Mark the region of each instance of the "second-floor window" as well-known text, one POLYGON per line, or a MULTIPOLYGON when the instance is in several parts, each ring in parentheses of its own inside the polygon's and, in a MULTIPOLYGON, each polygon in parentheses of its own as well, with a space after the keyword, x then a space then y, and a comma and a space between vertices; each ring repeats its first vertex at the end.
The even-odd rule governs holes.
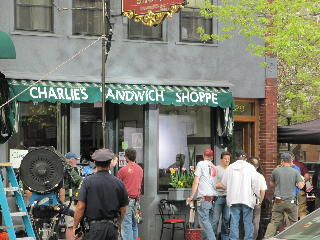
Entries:
POLYGON ((78 35, 101 35, 102 33, 103 26, 102 25, 102 8, 102 0, 73 0, 73 6, 74 10, 72 10, 73 16, 73 34, 78 35))
POLYGON ((212 34, 213 31, 213 27, 212 18, 207 19, 200 14, 200 3, 204 2, 204 0, 189 0, 188 6, 187 4, 182 10, 180 14, 181 18, 180 39, 181 41, 194 42, 201 42, 200 35, 197 31, 197 27, 202 27, 204 30, 206 34, 212 34))
POLYGON ((159 24, 159 25, 155 27, 153 26, 151 27, 140 22, 135 22, 134 18, 130 19, 129 18, 128 31, 128 38, 130 39, 145 40, 149 40, 153 41, 162 40, 162 24, 159 24))
POLYGON ((53 32, 53 9, 52 0, 16 0, 15 9, 15 29, 18 30, 36 31, 47 32, 53 32))

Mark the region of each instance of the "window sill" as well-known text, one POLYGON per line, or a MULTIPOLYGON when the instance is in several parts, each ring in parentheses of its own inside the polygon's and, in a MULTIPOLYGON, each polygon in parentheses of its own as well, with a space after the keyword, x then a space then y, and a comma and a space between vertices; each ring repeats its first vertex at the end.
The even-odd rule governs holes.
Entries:
POLYGON ((59 35, 58 35, 51 33, 36 32, 30 31, 13 31, 15 32, 10 32, 10 35, 15 35, 32 36, 49 37, 54 37, 58 38, 61 36, 59 35))
POLYGON ((185 45, 198 46, 213 47, 218 47, 218 44, 213 43, 213 44, 198 43, 194 42, 175 42, 176 45, 185 45))
POLYGON ((146 40, 139 40, 127 39, 123 39, 123 42, 129 42, 142 43, 157 44, 168 44, 168 42, 164 41, 154 41, 150 40, 152 41, 148 40, 150 41, 146 40))
POLYGON ((69 37, 67 38, 74 39, 85 39, 92 40, 96 40, 102 36, 91 36, 77 35, 70 35, 66 37, 69 37))

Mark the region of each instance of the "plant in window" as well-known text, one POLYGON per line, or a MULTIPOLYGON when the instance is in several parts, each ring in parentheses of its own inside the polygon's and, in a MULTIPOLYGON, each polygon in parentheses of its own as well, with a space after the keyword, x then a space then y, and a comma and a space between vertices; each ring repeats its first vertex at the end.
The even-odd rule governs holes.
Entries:
POLYGON ((195 171, 194 166, 190 166, 190 170, 188 174, 187 175, 187 179, 186 177, 188 187, 192 188, 192 186, 194 179, 195 175, 194 174, 195 171))
POLYGON ((175 188, 191 188, 193 183, 194 177, 194 167, 192 166, 191 165, 189 173, 186 172, 186 168, 181 168, 181 172, 179 169, 180 168, 172 168, 168 169, 171 171, 171 181, 170 185, 171 185, 175 188))

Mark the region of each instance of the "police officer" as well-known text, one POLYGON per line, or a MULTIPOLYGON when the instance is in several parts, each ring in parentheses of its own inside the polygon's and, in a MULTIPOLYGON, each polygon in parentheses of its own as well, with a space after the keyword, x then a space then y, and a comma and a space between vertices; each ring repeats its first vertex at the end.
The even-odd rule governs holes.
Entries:
POLYGON ((126 207, 129 202, 127 192, 125 186, 121 180, 109 173, 111 161, 115 155, 110 149, 99 149, 93 153, 92 158, 95 162, 97 169, 96 173, 87 177, 84 179, 76 198, 78 201, 74 216, 73 234, 76 240, 78 238, 75 232, 83 216, 87 217, 87 222, 89 227, 86 231, 84 239, 107 240, 117 240, 119 231, 118 228, 122 222, 126 212, 126 207))

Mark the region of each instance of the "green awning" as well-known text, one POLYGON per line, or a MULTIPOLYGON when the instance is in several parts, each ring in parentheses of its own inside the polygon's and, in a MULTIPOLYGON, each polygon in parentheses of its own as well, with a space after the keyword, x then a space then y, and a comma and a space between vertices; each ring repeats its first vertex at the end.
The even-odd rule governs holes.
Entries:
MULTIPOLYGON (((108 83, 105 85, 106 99, 114 103, 122 103, 130 105, 135 103, 140 105, 148 103, 152 104, 156 104, 160 103, 166 105, 173 104, 177 106, 186 105, 208 105, 212 107, 217 107, 234 109, 235 104, 232 94, 227 88, 223 88, 191 86, 142 85, 116 84, 108 83)), ((77 103, 81 103, 85 102, 92 103, 96 102, 102 99, 102 83, 67 82, 42 81, 32 86, 36 81, 30 80, 8 80, 8 81, 10 88, 10 99, 22 92, 15 100, 22 101, 27 101, 31 100, 35 102, 42 102, 42 101, 67 103, 72 102, 77 103)))
POLYGON ((10 36, 6 33, 0 30, 0 59, 16 59, 16 53, 14 45, 12 40, 10 36))

